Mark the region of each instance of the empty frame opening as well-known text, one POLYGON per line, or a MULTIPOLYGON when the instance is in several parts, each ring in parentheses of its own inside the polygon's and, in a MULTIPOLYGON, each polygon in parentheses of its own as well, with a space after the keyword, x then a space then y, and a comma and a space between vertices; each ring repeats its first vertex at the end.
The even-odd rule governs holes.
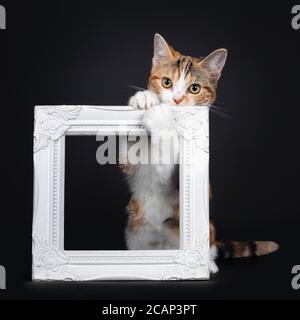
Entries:
POLYGON ((100 165, 96 159, 96 153, 101 142, 96 141, 96 136, 66 136, 65 157, 65 206, 64 211, 65 217, 64 240, 64 246, 65 250, 126 250, 124 232, 127 218, 125 211, 126 206, 129 202, 130 196, 125 179, 117 164, 112 164, 100 165))
MULTIPOLYGON (((119 153, 120 137, 115 136, 116 152, 109 155, 105 152, 104 156, 116 161, 112 164, 99 164, 99 148, 107 142, 108 137, 103 137, 99 140, 95 135, 69 136, 67 134, 65 145, 65 202, 64 209, 64 250, 127 250, 125 235, 126 226, 135 223, 139 224, 139 221, 128 219, 126 208, 130 204, 131 194, 124 174, 121 170, 119 164, 119 153)), ((154 245, 136 249, 146 250, 179 249, 179 240, 177 245, 173 237, 177 232, 179 236, 179 220, 167 218, 165 222, 153 232, 151 228, 144 228, 145 237, 154 245)), ((179 197, 179 179, 178 170, 176 170, 175 183, 179 197)), ((179 211, 179 202, 178 206, 174 205, 174 215, 178 217, 179 211)), ((137 225, 132 225, 133 231, 137 225)))

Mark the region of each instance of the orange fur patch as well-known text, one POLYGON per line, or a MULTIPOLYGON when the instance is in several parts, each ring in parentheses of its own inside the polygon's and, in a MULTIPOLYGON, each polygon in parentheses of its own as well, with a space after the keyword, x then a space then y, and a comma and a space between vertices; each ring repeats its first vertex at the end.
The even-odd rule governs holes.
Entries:
POLYGON ((242 242, 233 241, 234 253, 234 257, 238 258, 243 257, 245 257, 249 255, 249 250, 248 245, 242 242))
POLYGON ((145 222, 144 214, 143 211, 143 207, 140 201, 139 201, 135 199, 131 199, 129 203, 127 208, 129 213, 128 226, 132 231, 137 231, 145 222))
POLYGON ((133 174, 135 171, 135 167, 136 169, 135 165, 129 164, 120 164, 119 167, 123 173, 128 174, 133 174))
POLYGON ((211 200, 213 198, 212 189, 210 185, 209 186, 209 200, 211 200))
POLYGON ((164 224, 168 226, 171 233, 175 238, 179 239, 179 232, 180 234, 179 225, 179 220, 175 218, 171 219, 169 219, 164 222, 164 224))
POLYGON ((259 256, 271 253, 276 251, 279 249, 279 245, 276 243, 272 241, 256 241, 256 246, 257 246, 255 254, 258 256, 259 256))
POLYGON ((215 243, 215 229, 214 225, 210 222, 210 245, 214 245, 215 243))
POLYGON ((174 205, 173 207, 173 211, 175 219, 179 220, 179 214, 180 212, 179 207, 179 203, 178 205, 174 205))

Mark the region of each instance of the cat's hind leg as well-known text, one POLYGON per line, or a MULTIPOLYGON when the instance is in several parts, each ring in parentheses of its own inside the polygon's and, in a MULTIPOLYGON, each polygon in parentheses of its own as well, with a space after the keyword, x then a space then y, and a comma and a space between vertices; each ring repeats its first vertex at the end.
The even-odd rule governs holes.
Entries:
POLYGON ((212 274, 213 272, 213 274, 218 272, 218 268, 215 261, 217 259, 218 251, 216 245, 215 232, 215 228, 214 224, 210 221, 209 230, 210 231, 209 236, 210 243, 209 260, 209 269, 212 274))
POLYGON ((125 230, 125 238, 128 250, 151 250, 164 249, 166 239, 161 226, 159 225, 154 225, 146 221, 144 213, 144 209, 142 204, 139 200, 132 198, 129 203, 127 207, 128 217, 128 221, 127 226, 125 230))
POLYGON ((161 250, 168 249, 168 245, 166 241, 165 235, 156 227, 147 223, 134 230, 128 226, 125 230, 125 237, 128 250, 161 250))

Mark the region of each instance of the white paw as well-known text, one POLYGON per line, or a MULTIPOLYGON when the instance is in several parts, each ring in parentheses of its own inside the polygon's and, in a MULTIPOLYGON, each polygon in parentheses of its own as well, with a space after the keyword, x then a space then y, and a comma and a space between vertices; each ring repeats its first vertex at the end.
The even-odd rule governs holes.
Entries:
POLYGON ((132 97, 131 97, 129 101, 129 105, 137 109, 148 109, 154 106, 159 104, 159 100, 156 94, 149 90, 145 90, 147 91, 142 91, 138 92, 132 97))
POLYGON ((215 262, 215 261, 210 259, 209 262, 209 269, 210 273, 214 274, 218 272, 219 269, 218 268, 215 262))
POLYGON ((175 124, 173 119, 173 115, 170 107, 166 105, 157 105, 146 111, 144 115, 143 122, 146 128, 151 131, 152 130, 160 130, 164 129, 167 130, 171 130, 175 129, 175 124))
POLYGON ((215 262, 215 260, 217 256, 217 249, 215 245, 213 245, 210 247, 209 258, 209 269, 212 274, 213 272, 213 274, 218 272, 218 268, 215 262))

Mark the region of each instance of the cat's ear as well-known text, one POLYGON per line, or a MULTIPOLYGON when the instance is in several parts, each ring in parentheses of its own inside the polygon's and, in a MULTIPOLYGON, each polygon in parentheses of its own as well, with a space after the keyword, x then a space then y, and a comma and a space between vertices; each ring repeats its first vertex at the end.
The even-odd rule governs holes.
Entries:
POLYGON ((165 40, 160 34, 156 33, 154 37, 154 49, 153 64, 158 64, 165 61, 169 60, 173 58, 173 55, 171 50, 169 46, 165 40))
POLYGON ((211 79, 216 80, 220 78, 222 70, 225 64, 227 57, 227 50, 225 49, 219 49, 214 51, 205 58, 205 59, 201 61, 201 66, 206 69, 206 70, 211 78, 211 79))

